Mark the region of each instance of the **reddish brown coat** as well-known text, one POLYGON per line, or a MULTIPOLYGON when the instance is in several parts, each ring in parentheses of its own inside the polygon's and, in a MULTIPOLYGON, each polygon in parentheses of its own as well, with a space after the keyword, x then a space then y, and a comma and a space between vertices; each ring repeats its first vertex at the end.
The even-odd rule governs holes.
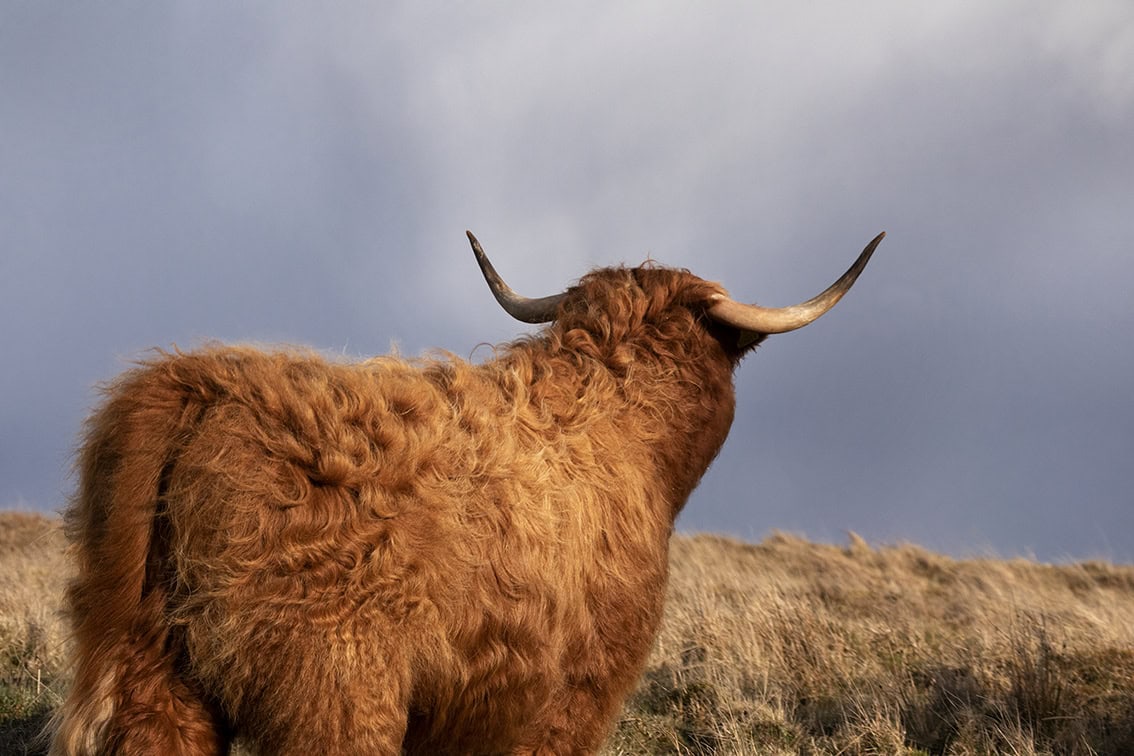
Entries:
POLYGON ((668 544, 675 517, 725 440, 734 412, 732 372, 741 356, 735 333, 705 317, 703 308, 720 287, 682 271, 645 267, 595 271, 568 292, 556 321, 535 336, 501 348, 493 360, 476 366, 454 358, 415 363, 387 357, 349 365, 305 353, 216 346, 186 354, 163 354, 119 378, 89 422, 79 460, 80 486, 67 517, 80 571, 68 594, 76 641, 76 680, 59 718, 53 753, 224 753, 235 735, 265 754, 591 753, 601 745, 652 644, 662 611, 668 544))

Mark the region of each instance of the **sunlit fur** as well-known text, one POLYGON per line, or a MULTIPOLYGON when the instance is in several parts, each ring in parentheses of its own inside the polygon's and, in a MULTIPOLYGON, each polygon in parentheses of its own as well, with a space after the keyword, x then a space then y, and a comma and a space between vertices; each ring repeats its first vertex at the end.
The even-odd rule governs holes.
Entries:
POLYGON ((675 517, 723 443, 733 416, 737 335, 705 318, 701 308, 721 288, 685 272, 649 266, 595 271, 570 290, 555 322, 534 336, 497 349, 494 359, 478 365, 451 358, 412 362, 388 357, 347 365, 304 352, 217 346, 186 354, 162 354, 118 378, 89 422, 78 462, 80 483, 67 517, 79 573, 67 593, 75 638, 75 682, 57 717, 53 754, 223 754, 238 735, 261 754, 397 754, 592 753, 600 746, 645 660, 661 616, 669 540, 675 517))

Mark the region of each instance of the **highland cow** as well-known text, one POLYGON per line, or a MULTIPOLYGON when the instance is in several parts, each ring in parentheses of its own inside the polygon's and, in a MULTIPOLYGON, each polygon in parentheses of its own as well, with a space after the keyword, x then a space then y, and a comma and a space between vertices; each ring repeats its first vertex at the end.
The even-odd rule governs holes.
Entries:
POLYGON ((836 284, 809 302, 780 310, 736 303, 719 286, 682 271, 652 266, 596 270, 560 295, 529 301, 505 286, 470 233, 483 274, 501 305, 520 321, 551 323, 537 334, 501 348, 483 365, 450 358, 411 362, 389 356, 347 365, 306 353, 217 346, 190 353, 159 354, 109 385, 104 405, 90 418, 78 460, 79 487, 66 518, 79 571, 67 594, 75 641, 75 680, 57 718, 54 754, 220 754, 238 737, 260 754, 579 754, 599 748, 643 666, 662 614, 668 547, 676 516, 725 440, 734 414, 733 369, 765 336, 804 326, 825 312, 850 288, 882 237, 876 238, 836 284))

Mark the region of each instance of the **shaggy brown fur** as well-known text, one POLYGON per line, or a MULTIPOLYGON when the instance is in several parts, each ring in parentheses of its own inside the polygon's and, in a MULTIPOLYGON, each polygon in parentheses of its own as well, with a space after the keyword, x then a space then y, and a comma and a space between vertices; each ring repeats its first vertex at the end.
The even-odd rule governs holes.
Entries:
POLYGON ((219 754, 239 735, 261 754, 591 753, 600 746, 646 657, 661 616, 669 538, 676 515, 723 443, 734 414, 732 372, 742 355, 735 333, 703 316, 703 306, 721 288, 682 271, 646 267, 595 271, 569 291, 553 324, 477 366, 453 358, 414 363, 388 357, 342 365, 309 354, 222 347, 159 356, 119 378, 90 422, 79 458, 80 488, 67 516, 80 571, 68 594, 77 648, 75 683, 60 713, 53 754, 219 754))

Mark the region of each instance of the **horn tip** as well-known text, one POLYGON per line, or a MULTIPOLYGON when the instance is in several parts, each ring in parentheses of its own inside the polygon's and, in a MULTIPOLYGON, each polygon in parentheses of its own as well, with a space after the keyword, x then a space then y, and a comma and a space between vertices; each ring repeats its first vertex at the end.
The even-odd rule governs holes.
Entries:
POLYGON ((886 236, 886 232, 882 231, 870 241, 863 251, 863 257, 869 257, 875 249, 886 236))
POLYGON ((470 231, 466 230, 466 234, 470 242, 473 251, 478 260, 485 259, 485 254, 483 249, 475 235, 470 231))

